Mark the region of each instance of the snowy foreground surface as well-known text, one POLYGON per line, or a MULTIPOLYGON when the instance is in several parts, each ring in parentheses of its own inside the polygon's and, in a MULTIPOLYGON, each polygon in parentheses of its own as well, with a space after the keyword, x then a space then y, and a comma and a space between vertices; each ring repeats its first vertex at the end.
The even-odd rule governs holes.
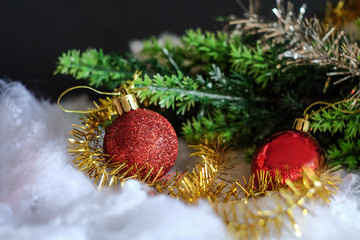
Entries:
MULTIPOLYGON (((141 240, 178 239, 231 239, 227 234, 225 226, 204 200, 195 206, 189 206, 167 196, 150 196, 146 186, 136 181, 129 181, 120 189, 106 189, 98 192, 90 179, 71 166, 72 157, 67 153, 67 139, 73 123, 77 121, 78 115, 61 112, 57 106, 36 99, 19 83, 6 83, 0 80, 0 240, 44 239, 51 240, 72 239, 77 240, 94 239, 137 239, 141 240)), ((344 180, 339 193, 328 207, 317 205, 310 205, 313 215, 304 217, 298 216, 303 234, 302 239, 358 239, 360 231, 360 180, 357 174, 344 174, 344 180)), ((296 239, 293 233, 284 231, 282 239, 296 239)), ((85 103, 73 100, 72 105, 80 106, 85 103)))

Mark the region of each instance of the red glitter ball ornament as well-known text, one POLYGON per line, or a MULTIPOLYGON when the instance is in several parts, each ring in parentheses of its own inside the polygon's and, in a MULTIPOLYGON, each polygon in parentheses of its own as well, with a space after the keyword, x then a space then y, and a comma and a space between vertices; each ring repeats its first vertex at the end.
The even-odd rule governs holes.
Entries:
MULTIPOLYGON (((174 129, 172 126, 164 117, 157 113, 146 109, 139 109, 135 110, 131 110, 120 115, 115 119, 111 125, 107 127, 104 138, 103 147, 104 153, 111 156, 112 161, 121 162, 126 161, 129 167, 136 164, 138 168, 143 167, 149 167, 153 168, 151 175, 155 176, 163 166, 163 169, 160 176, 164 175, 171 169, 175 162, 178 151, 178 140, 174 129)), ((133 174, 137 171, 133 169, 129 172, 133 174)))
POLYGON ((288 130, 273 135, 268 139, 256 151, 253 157, 251 167, 252 173, 255 173, 261 170, 269 171, 273 178, 278 170, 282 177, 283 185, 286 179, 293 181, 299 180, 302 176, 302 167, 307 167, 313 170, 320 170, 326 167, 326 156, 324 151, 316 140, 307 133, 295 130, 288 130))

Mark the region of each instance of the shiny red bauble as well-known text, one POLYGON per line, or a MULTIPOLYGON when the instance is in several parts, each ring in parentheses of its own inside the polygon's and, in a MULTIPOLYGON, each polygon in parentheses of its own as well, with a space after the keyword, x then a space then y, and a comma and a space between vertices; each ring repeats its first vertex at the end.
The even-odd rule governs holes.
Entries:
POLYGON ((294 181, 298 180, 302 177, 303 167, 309 168, 313 170, 320 170, 325 168, 326 164, 326 156, 324 151, 316 140, 307 133, 295 130, 288 130, 273 135, 262 144, 255 152, 252 161, 251 167, 252 173, 256 173, 260 170, 269 171, 273 179, 277 170, 282 175, 282 184, 287 179, 294 181))
MULTIPOLYGON (((178 140, 174 129, 172 126, 164 117, 157 113, 146 109, 137 109, 126 112, 116 118, 111 125, 106 128, 103 144, 103 149, 104 153, 110 156, 111 161, 120 162, 126 161, 128 168, 135 165, 139 168, 144 167, 153 168, 151 175, 155 176, 160 170, 162 166, 164 168, 159 176, 166 174, 171 169, 175 162, 178 151, 178 140)), ((132 174, 136 173, 136 169, 134 169, 129 172, 132 174)))

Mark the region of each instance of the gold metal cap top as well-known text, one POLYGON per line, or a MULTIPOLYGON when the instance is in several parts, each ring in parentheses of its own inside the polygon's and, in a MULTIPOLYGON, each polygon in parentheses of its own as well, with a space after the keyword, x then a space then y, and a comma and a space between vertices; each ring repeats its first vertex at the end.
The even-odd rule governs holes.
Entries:
POLYGON ((293 128, 299 131, 302 131, 308 133, 310 129, 310 123, 307 119, 303 118, 297 118, 294 123, 293 128))
POLYGON ((128 112, 131 110, 135 110, 139 108, 136 98, 133 94, 128 94, 118 98, 114 99, 113 102, 115 104, 118 114, 118 115, 122 115, 124 112, 128 112))

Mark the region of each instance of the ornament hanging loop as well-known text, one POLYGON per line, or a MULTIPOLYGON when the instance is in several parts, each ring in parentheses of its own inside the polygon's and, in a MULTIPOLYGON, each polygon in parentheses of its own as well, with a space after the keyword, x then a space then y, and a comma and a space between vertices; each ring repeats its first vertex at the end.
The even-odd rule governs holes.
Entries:
POLYGON ((354 110, 346 110, 340 109, 337 105, 351 101, 351 99, 344 99, 344 100, 333 103, 322 102, 322 101, 317 102, 313 103, 305 109, 304 114, 304 116, 308 115, 307 113, 309 109, 316 105, 325 105, 325 107, 323 107, 318 110, 311 113, 308 118, 310 118, 316 114, 330 107, 340 112, 348 114, 352 114, 360 112, 360 109, 354 110))
POLYGON ((58 107, 65 112, 73 113, 77 113, 86 114, 95 111, 100 111, 106 109, 107 107, 102 108, 94 110, 88 110, 84 111, 76 110, 72 110, 64 109, 60 104, 60 102, 64 95, 71 91, 75 90, 76 89, 88 89, 102 95, 107 95, 114 96, 122 94, 119 92, 103 92, 87 86, 74 86, 76 87, 72 87, 64 91, 59 97, 57 101, 58 107))
MULTIPOLYGON (((100 111, 105 109, 109 107, 108 106, 101 108, 100 108, 93 110, 82 111, 76 110, 72 110, 64 109, 60 104, 61 99, 63 98, 65 94, 76 89, 88 89, 102 95, 116 96, 120 96, 122 97, 116 98, 113 102, 115 104, 118 114, 121 115, 125 110, 125 112, 129 112, 131 110, 135 110, 139 108, 139 106, 136 99, 134 95, 129 93, 127 88, 126 87, 122 87, 118 89, 117 90, 116 88, 114 92, 103 92, 87 86, 75 86, 64 91, 59 97, 57 103, 59 108, 65 112, 74 113, 79 113, 86 114, 88 113, 100 111)), ((141 76, 141 71, 137 70, 136 71, 133 76, 133 83, 136 79, 141 76)))

